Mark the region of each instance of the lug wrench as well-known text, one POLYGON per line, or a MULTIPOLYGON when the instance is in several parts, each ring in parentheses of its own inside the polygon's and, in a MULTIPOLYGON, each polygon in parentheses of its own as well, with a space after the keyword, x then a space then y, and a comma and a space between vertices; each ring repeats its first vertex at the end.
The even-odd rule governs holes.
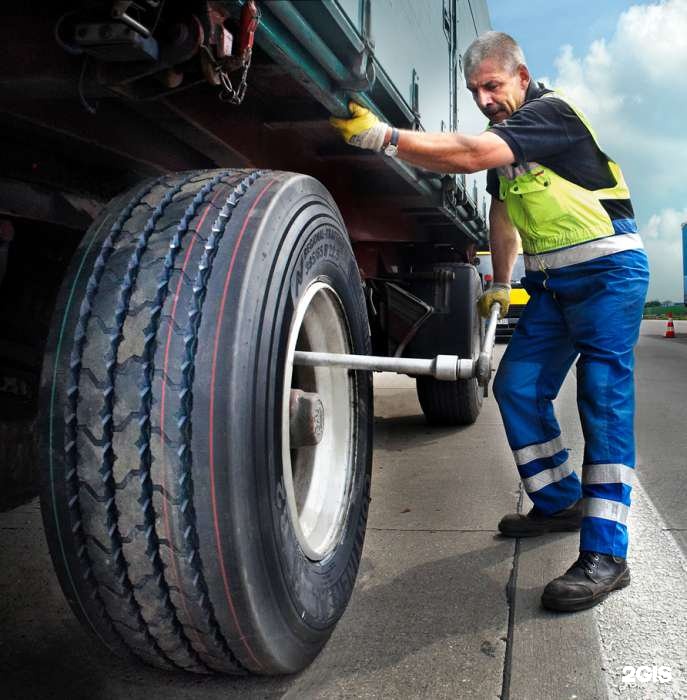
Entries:
POLYGON ((431 359, 406 358, 298 351, 294 353, 294 365, 315 367, 319 366, 338 367, 357 370, 388 371, 400 374, 431 376, 438 380, 447 381, 475 378, 481 386, 486 387, 491 376, 493 352, 497 322, 501 306, 496 302, 490 307, 490 314, 479 355, 476 359, 466 359, 451 355, 439 355, 431 359))

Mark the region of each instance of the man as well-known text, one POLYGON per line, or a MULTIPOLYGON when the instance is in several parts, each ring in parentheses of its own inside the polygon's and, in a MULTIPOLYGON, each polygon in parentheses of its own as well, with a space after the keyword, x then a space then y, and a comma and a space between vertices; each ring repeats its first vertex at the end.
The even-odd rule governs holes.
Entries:
POLYGON ((534 505, 527 515, 507 514, 497 526, 505 536, 533 536, 556 531, 581 530, 579 559, 564 574, 545 586, 541 603, 549 609, 570 611, 593 607, 612 591, 629 585, 627 520, 635 458, 633 428, 633 348, 637 340, 648 280, 647 259, 637 231, 628 188, 618 165, 603 153, 585 116, 564 97, 531 79, 520 47, 509 35, 490 31, 473 41, 463 58, 466 83, 481 111, 490 119, 489 129, 478 136, 393 130, 359 105, 351 103, 352 119, 331 119, 348 143, 377 151, 395 144, 399 158, 432 171, 466 173, 487 169, 487 189, 492 197, 489 219, 494 283, 478 300, 483 317, 497 300, 504 316, 508 306, 511 274, 518 250, 517 231, 521 236, 527 273, 523 283, 531 297, 499 366, 493 388, 523 485, 534 505), (585 442, 582 484, 570 464, 552 402, 576 357, 578 402, 585 442))

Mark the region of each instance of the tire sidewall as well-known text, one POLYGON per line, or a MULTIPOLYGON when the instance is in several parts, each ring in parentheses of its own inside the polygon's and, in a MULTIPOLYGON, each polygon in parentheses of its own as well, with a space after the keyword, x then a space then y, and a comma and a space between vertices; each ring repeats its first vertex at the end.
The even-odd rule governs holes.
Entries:
MULTIPOLYGON (((210 279, 200 337, 196 378, 209 376, 210 358, 201 348, 211 346, 215 333, 220 333, 222 351, 217 361, 217 375, 209 392, 216 395, 214 477, 218 512, 213 522, 205 515, 200 527, 215 529, 215 540, 228 544, 204 551, 203 561, 220 555, 238 591, 234 606, 252 612, 239 634, 259 636, 262 649, 271 649, 272 662, 287 672, 303 667, 303 656, 314 658, 345 609, 353 589, 363 543, 369 498, 372 440, 372 385, 368 373, 356 372, 357 409, 351 503, 342 537, 331 554, 318 563, 304 556, 290 522, 283 478, 281 434, 282 396, 289 328, 299 299, 312 282, 321 278, 339 294, 349 325, 353 353, 369 353, 369 329, 359 273, 340 214, 325 188, 310 177, 288 173, 272 174, 274 186, 250 216, 243 245, 222 252, 223 266, 236 255, 234 278, 227 288, 230 301, 223 316, 216 315, 222 284, 221 270, 210 279)), ((194 428, 194 460, 207 457, 201 433, 194 428)), ((209 484, 204 472, 195 477, 198 498, 208 498, 209 484)), ((199 411, 194 408, 194 427, 210 419, 198 400, 199 411)), ((219 600, 221 585, 216 579, 214 589, 219 600)), ((196 511, 208 514, 211 509, 204 506, 196 511)), ((254 187, 264 186, 261 178, 254 187)), ((247 214, 237 209, 235 216, 247 214)))
POLYGON ((301 620, 309 626, 319 629, 329 628, 342 614, 351 595, 359 560, 356 544, 364 535, 369 488, 367 423, 369 414, 368 379, 363 372, 351 373, 354 390, 353 402, 357 409, 354 420, 351 492, 340 537, 333 550, 321 561, 313 561, 304 555, 291 524, 283 475, 281 423, 281 410, 287 345, 290 327, 298 302, 311 284, 320 280, 332 287, 338 295, 347 321, 352 354, 365 354, 369 352, 369 339, 359 276, 345 230, 331 221, 325 220, 300 236, 298 251, 286 273, 284 289, 288 286, 282 321, 274 330, 271 353, 276 360, 272 367, 276 381, 270 385, 265 423, 273 422, 269 454, 269 503, 285 585, 284 589, 301 620))

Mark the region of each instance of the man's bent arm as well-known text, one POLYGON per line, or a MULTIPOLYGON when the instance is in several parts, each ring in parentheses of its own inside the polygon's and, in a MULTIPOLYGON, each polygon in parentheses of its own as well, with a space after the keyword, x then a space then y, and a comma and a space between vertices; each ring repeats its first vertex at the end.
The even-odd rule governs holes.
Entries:
MULTIPOLYGON (((500 137, 488 131, 478 135, 472 135, 456 133, 432 133, 401 130, 399 134, 398 149, 398 158, 431 171, 443 173, 472 173, 491 168, 507 165, 513 162, 515 158, 509 145, 500 137)), ((391 136, 390 128, 384 143, 388 143, 391 136)))
POLYGON ((493 269, 494 283, 510 284, 514 265, 518 254, 518 234, 508 216, 506 205, 496 197, 492 197, 489 215, 491 256, 493 269))

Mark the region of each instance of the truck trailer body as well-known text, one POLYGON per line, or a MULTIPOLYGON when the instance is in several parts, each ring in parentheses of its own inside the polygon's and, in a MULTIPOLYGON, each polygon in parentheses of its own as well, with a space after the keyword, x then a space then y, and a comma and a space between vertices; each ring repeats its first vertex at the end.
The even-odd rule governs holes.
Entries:
MULTIPOLYGON (((40 489, 47 539, 62 589, 85 628, 113 651, 160 667, 203 673, 291 673, 306 667, 325 644, 350 599, 362 551, 370 488, 373 407, 370 372, 295 365, 296 352, 316 352, 420 358, 446 354, 475 359, 483 332, 475 304, 482 282, 472 262, 487 238, 484 203, 475 180, 423 171, 382 155, 358 151, 341 142, 327 122, 330 115, 345 116, 351 98, 401 129, 479 131, 484 124, 463 86, 460 55, 474 37, 490 28, 484 0, 161 1, 93 2, 24 3, 22 11, 6 9, 1 26, 6 57, 0 69, 3 158, 0 193, 0 316, 4 329, 0 351, 0 424, 3 492, 19 498, 40 489)), ((418 397, 429 422, 458 425, 476 420, 483 393, 474 378, 447 382, 417 377, 418 397)))

